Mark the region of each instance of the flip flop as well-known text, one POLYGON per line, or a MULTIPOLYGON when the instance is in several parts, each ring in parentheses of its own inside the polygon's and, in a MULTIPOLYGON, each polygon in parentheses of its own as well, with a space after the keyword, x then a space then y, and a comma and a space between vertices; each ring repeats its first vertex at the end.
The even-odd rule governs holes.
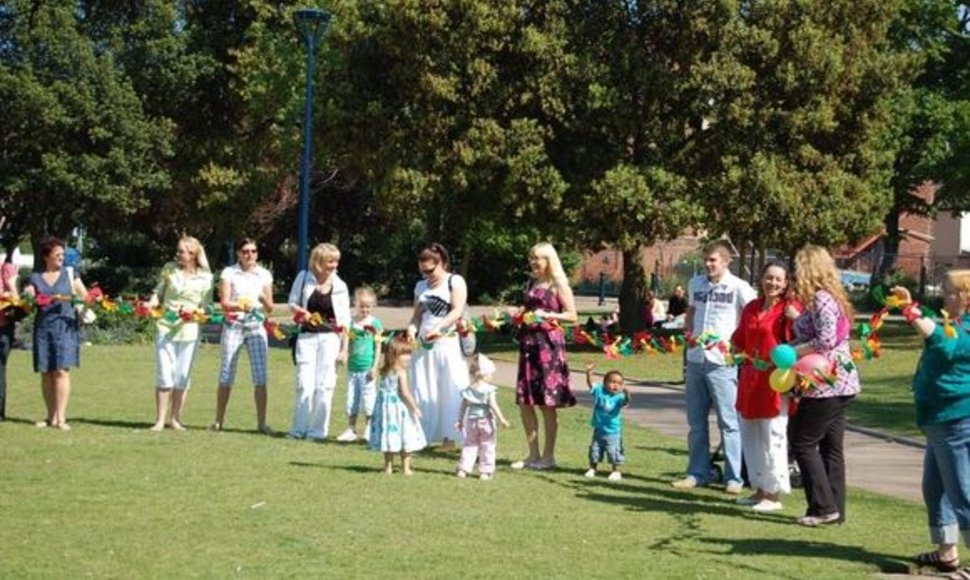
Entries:
POLYGON ((960 561, 958 557, 946 560, 941 558, 937 551, 924 552, 913 557, 913 561, 920 566, 933 567, 942 572, 955 572, 959 569, 960 561))

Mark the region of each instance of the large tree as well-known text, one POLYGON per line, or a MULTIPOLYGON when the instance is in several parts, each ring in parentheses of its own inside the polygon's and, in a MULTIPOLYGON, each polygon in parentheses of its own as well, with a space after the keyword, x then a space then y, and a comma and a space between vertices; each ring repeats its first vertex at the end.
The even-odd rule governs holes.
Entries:
POLYGON ((162 163, 171 153, 172 123, 148 115, 116 55, 110 48, 93 42, 80 31, 83 14, 72 1, 44 3, 14 1, 0 5, 0 190, 0 209, 6 226, 0 231, 9 241, 29 236, 35 243, 46 234, 65 236, 76 226, 84 226, 93 232, 116 227, 120 220, 146 206, 147 192, 167 187, 170 178, 162 163))
POLYGON ((885 243, 881 261, 874 275, 879 280, 895 266, 903 233, 900 229, 900 219, 903 213, 933 216, 939 211, 961 212, 970 210, 970 3, 947 0, 912 0, 895 27, 896 42, 901 47, 916 52, 922 64, 921 70, 912 87, 896 100, 894 114, 898 135, 892 181, 892 202, 884 213, 885 243), (916 188, 930 183, 934 184, 935 194, 931 200, 916 195, 916 188))
POLYGON ((832 246, 858 239, 876 230, 891 199, 892 162, 898 146, 893 106, 917 71, 918 58, 894 43, 890 34, 904 0, 837 0, 816 3, 781 0, 721 3, 725 8, 703 33, 713 50, 691 71, 698 101, 703 104, 704 127, 698 132, 693 171, 701 183, 699 202, 707 209, 706 225, 713 234, 729 233, 734 240, 790 250, 808 242, 832 246))

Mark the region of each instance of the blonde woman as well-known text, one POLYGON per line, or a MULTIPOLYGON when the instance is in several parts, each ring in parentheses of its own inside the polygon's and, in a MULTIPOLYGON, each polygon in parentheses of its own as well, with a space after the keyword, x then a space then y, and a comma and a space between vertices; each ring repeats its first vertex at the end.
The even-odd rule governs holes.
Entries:
POLYGON ((528 458, 512 463, 512 469, 552 469, 556 467, 555 450, 558 428, 557 408, 575 405, 576 401, 571 389, 569 369, 566 360, 565 335, 560 323, 572 323, 578 320, 573 294, 560 260, 553 246, 547 243, 538 243, 528 252, 532 279, 525 293, 523 306, 509 312, 514 316, 529 312, 537 317, 537 323, 523 325, 519 331, 520 351, 517 384, 516 402, 519 407, 529 449, 528 458), (535 407, 541 410, 545 435, 543 448, 540 455, 538 440, 538 420, 535 407))
POLYGON ((441 440, 443 449, 452 449, 460 433, 454 426, 459 418, 461 399, 460 392, 468 383, 467 367, 462 354, 459 338, 454 329, 466 306, 467 288, 464 278, 449 271, 450 258, 446 249, 440 243, 430 243, 418 253, 418 266, 424 278, 416 284, 414 291, 414 310, 406 335, 411 341, 420 340, 422 347, 415 349, 410 368, 410 379, 414 398, 420 411, 422 427, 428 442, 441 440))
POLYGON ((241 349, 246 348, 250 361, 251 376, 254 387, 254 398, 257 414, 257 431, 269 435, 273 434, 266 422, 267 398, 267 383, 268 339, 262 320, 273 312, 272 289, 273 279, 272 274, 258 263, 258 248, 255 240, 247 237, 236 243, 237 263, 224 269, 220 276, 220 297, 223 310, 231 319, 223 328, 221 340, 221 362, 216 414, 211 430, 218 431, 224 427, 225 417, 241 349))
POLYGON ((337 377, 337 365, 346 363, 348 352, 348 337, 345 331, 351 321, 348 285, 336 274, 341 255, 337 247, 331 244, 323 243, 313 248, 309 260, 309 268, 299 273, 294 281, 288 300, 290 309, 299 320, 305 320, 296 341, 294 356, 296 367, 296 390, 292 424, 288 437, 294 439, 324 440, 328 436, 331 404, 337 377), (317 314, 320 323, 310 322, 312 316, 317 314))
POLYGON ((896 286, 891 292, 905 304, 901 314, 925 342, 912 384, 917 422, 927 439, 923 466, 922 487, 931 540, 938 549, 915 556, 915 562, 921 566, 931 566, 942 572, 953 572, 952 578, 970 579, 970 567, 960 568, 958 545, 962 535, 965 545, 970 546, 970 373, 970 270, 950 270, 946 275, 943 288, 945 309, 955 317, 948 330, 923 313, 906 288, 896 286))
MULTIPOLYGON (((164 430, 170 399, 172 407, 170 425, 175 431, 184 431, 182 417, 190 383, 190 377, 199 338, 199 323, 179 318, 172 321, 163 316, 157 320, 157 335, 155 344, 156 360, 156 416, 152 431, 164 430)), ((178 242, 175 261, 164 266, 150 301, 152 308, 161 305, 163 310, 189 314, 206 309, 212 302, 213 278, 205 252, 199 240, 190 236, 183 236, 178 242)))
POLYGON ((843 449, 846 409, 860 390, 859 376, 854 366, 841 363, 852 360, 849 341, 853 311, 842 285, 833 259, 825 248, 807 244, 795 256, 795 295, 806 308, 802 313, 792 304, 786 307, 786 316, 793 320, 796 339, 796 351, 800 357, 810 353, 820 353, 828 359, 837 371, 833 384, 822 383, 804 391, 796 414, 792 417, 790 435, 792 448, 802 474, 804 491, 808 505, 806 515, 798 519, 799 524, 811 527, 845 521, 845 467, 843 449))

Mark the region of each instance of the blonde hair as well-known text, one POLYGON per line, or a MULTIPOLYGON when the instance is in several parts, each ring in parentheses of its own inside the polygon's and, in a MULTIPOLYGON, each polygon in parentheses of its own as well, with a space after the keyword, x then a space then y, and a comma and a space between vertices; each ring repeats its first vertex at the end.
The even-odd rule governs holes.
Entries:
POLYGON ((721 254, 722 258, 729 264, 732 260, 732 249, 730 244, 725 240, 719 239, 707 243, 704 247, 703 252, 705 258, 715 252, 721 254))
POLYGON ((362 286, 355 289, 354 295, 355 305, 359 304, 360 301, 365 298, 370 298, 372 302, 376 303, 376 293, 371 287, 367 286, 362 286))
POLYGON ((551 279, 560 291, 564 288, 569 288, 569 282, 557 252, 553 246, 546 242, 541 242, 534 245, 530 250, 529 254, 533 257, 546 259, 548 264, 547 271, 542 275, 551 279))
POLYGON ((192 253, 195 259, 197 268, 206 272, 211 272, 210 268, 204 248, 198 239, 192 236, 184 235, 179 240, 178 245, 184 244, 188 250, 192 253))
POLYGON ((948 289, 958 296, 963 311, 967 311, 970 304, 970 269, 949 270, 946 274, 948 289))
POLYGON ((319 274, 323 270, 323 266, 325 262, 331 259, 339 259, 341 254, 339 250, 335 245, 328 243, 320 243, 313 248, 309 260, 309 269, 315 274, 319 274))
POLYGON ((398 359, 402 356, 413 353, 414 347, 411 342, 396 337, 385 343, 384 350, 379 373, 382 377, 388 376, 394 371, 398 359))
POLYGON ((807 306, 811 305, 817 292, 823 290, 832 295, 842 310, 844 315, 851 321, 854 315, 854 310, 841 283, 840 278, 833 259, 827 250, 823 247, 807 244, 795 255, 795 280, 794 285, 795 293, 802 303, 807 306))

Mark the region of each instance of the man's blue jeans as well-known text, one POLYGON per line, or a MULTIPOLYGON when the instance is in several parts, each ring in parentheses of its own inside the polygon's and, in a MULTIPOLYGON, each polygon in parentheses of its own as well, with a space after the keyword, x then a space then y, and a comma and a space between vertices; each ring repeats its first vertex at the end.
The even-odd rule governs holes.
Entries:
POLYGON ((725 460, 724 484, 734 483, 742 484, 741 471, 742 451, 738 418, 735 406, 737 394, 737 367, 718 365, 706 361, 702 363, 689 362, 687 366, 686 387, 686 407, 689 430, 688 441, 689 461, 687 473, 701 485, 710 484, 711 464, 708 419, 712 407, 716 413, 722 440, 725 460))

